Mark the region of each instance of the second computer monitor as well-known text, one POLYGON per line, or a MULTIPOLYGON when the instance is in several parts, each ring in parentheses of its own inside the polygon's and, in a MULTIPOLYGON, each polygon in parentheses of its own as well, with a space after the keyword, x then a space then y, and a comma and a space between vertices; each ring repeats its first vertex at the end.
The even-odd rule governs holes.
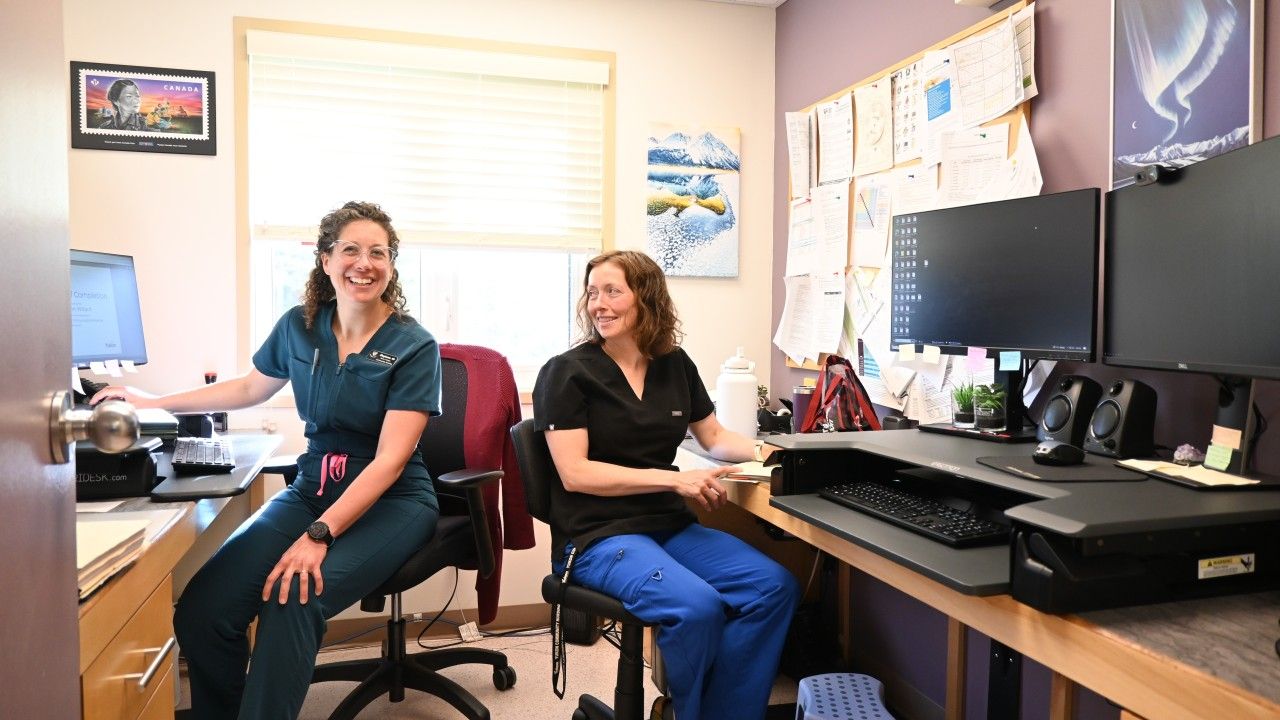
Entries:
POLYGON ((1027 358, 1094 360, 1097 283, 1099 189, 1090 188, 1073 191, 894 216, 892 230, 891 342, 894 348, 904 344, 939 346, 945 348, 981 347, 993 350, 1018 350, 1027 358))
POLYGON ((116 360, 144 364, 147 358, 133 258, 129 256, 76 250, 70 250, 71 293, 72 361, 77 367, 88 367, 91 362, 116 360))

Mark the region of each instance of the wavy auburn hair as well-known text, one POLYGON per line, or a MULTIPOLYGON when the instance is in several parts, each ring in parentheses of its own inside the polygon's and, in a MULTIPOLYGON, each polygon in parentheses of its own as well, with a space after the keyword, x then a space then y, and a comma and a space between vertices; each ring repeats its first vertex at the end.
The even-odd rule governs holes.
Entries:
POLYGON ((322 217, 314 253, 315 262, 302 296, 305 324, 308 329, 312 328, 319 306, 335 298, 335 290, 330 279, 323 269, 322 256, 331 255, 342 230, 350 223, 357 220, 371 220, 387 231, 388 245, 393 255, 390 280, 380 299, 392 309, 392 314, 401 321, 408 317, 405 307, 406 303, 400 283, 398 270, 394 266, 394 258, 398 251, 400 241, 392 225, 390 216, 374 203, 351 201, 322 217))
POLYGON ((663 356, 675 349, 683 338, 679 320, 662 270, 652 258, 641 252, 626 250, 614 250, 596 256, 587 263, 584 275, 582 294, 577 304, 577 319, 581 334, 580 341, 599 345, 603 342, 588 311, 587 287, 592 270, 605 263, 613 263, 622 270, 627 284, 636 297, 636 323, 633 333, 638 348, 648 358, 663 356))

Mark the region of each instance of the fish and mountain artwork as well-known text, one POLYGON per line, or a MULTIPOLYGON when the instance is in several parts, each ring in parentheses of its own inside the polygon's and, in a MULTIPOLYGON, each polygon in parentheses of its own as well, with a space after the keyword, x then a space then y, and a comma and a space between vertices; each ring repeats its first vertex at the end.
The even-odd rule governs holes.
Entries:
POLYGON ((740 192, 739 130, 723 128, 682 129, 669 125, 654 125, 648 141, 647 250, 667 274, 673 276, 734 277, 738 275, 738 223, 736 211, 740 192))

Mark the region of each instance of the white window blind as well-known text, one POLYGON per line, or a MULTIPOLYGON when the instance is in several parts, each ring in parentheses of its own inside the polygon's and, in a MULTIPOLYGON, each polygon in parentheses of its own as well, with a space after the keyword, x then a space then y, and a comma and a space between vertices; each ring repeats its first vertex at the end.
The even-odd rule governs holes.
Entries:
POLYGON ((598 250, 602 246, 603 90, 608 81, 608 62, 251 30, 246 35, 249 58, 250 219, 254 238, 313 240, 320 215, 350 199, 378 201, 392 216, 404 243, 598 250))

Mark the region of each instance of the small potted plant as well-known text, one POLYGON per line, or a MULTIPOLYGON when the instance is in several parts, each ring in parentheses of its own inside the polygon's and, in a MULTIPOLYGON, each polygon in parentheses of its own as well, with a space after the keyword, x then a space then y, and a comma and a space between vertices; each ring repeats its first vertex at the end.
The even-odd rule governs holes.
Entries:
POLYGON ((975 427, 980 430, 1004 430, 1006 425, 1006 417, 1005 406, 1006 392, 1003 386, 997 383, 987 385, 976 385, 973 389, 973 400, 975 423, 975 427))
POLYGON ((973 428, 975 424, 974 405, 974 397, 975 389, 973 383, 962 383, 953 387, 952 392, 952 421, 954 426, 961 428, 973 428))

